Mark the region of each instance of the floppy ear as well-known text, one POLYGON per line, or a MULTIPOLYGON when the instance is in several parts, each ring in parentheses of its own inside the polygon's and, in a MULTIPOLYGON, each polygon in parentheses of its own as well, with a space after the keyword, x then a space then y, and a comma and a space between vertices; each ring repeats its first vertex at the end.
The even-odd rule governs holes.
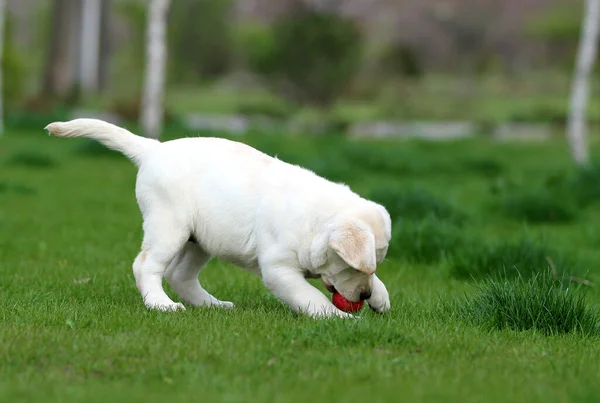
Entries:
POLYGON ((329 241, 329 246, 348 264, 353 268, 368 274, 373 274, 376 269, 375 239, 372 233, 355 222, 348 221, 340 226, 332 232, 329 241))

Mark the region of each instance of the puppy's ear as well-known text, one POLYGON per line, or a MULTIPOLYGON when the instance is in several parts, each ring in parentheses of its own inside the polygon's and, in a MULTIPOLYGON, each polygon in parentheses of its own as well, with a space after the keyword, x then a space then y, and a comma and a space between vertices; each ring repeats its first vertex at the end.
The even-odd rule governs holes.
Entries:
POLYGON ((350 266, 358 270, 368 274, 373 274, 376 269, 376 264, 375 241, 374 236, 368 229, 356 222, 347 221, 334 230, 331 235, 329 241, 329 246, 350 266))

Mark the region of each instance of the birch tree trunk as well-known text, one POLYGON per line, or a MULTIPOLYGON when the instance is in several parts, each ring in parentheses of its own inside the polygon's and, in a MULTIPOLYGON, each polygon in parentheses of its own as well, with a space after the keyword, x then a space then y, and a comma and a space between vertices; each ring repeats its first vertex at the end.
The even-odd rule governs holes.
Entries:
POLYGON ((589 153, 586 136, 587 134, 587 124, 586 120, 587 104, 589 93, 589 78, 593 68, 597 53, 600 18, 600 0, 585 0, 585 11, 578 51, 576 67, 572 86, 570 110, 568 122, 568 138, 570 145, 572 155, 577 164, 583 165, 589 162, 589 153))
POLYGON ((6 0, 0 0, 0 135, 2 135, 4 131, 4 111, 3 82, 3 68, 2 70, 4 47, 4 41, 5 37, 4 33, 5 29, 6 13, 6 0))
POLYGON ((163 99, 164 95, 167 55, 166 37, 167 15, 170 4, 170 0, 151 0, 147 23, 146 69, 145 74, 141 108, 141 125, 146 136, 152 138, 158 138, 162 129, 164 110, 163 99))

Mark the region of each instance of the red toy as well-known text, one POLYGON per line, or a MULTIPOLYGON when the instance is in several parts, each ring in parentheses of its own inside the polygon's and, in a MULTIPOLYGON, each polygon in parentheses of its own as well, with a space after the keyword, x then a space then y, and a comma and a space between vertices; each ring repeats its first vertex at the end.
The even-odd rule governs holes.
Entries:
POLYGON ((341 294, 337 292, 333 294, 332 299, 333 304, 339 309, 343 311, 348 313, 353 312, 357 312, 364 306, 364 301, 354 302, 348 300, 344 298, 341 294))

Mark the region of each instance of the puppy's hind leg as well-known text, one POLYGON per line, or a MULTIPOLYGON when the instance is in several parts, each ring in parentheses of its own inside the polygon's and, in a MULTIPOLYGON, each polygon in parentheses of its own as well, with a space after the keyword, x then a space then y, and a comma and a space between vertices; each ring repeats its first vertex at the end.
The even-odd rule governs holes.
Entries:
POLYGON ((165 292, 162 286, 162 279, 168 266, 180 252, 188 238, 188 233, 177 220, 164 216, 150 216, 144 220, 144 238, 141 252, 134 261, 133 270, 137 287, 143 298, 145 304, 148 308, 166 311, 185 309, 182 304, 173 302, 165 292))
POLYGON ((193 306, 213 306, 225 308, 233 308, 235 304, 225 301, 220 301, 205 290, 201 285, 198 278, 199 273, 205 264, 210 260, 210 256, 198 245, 188 241, 175 259, 171 263, 167 269, 165 276, 167 280, 181 299, 193 306))

